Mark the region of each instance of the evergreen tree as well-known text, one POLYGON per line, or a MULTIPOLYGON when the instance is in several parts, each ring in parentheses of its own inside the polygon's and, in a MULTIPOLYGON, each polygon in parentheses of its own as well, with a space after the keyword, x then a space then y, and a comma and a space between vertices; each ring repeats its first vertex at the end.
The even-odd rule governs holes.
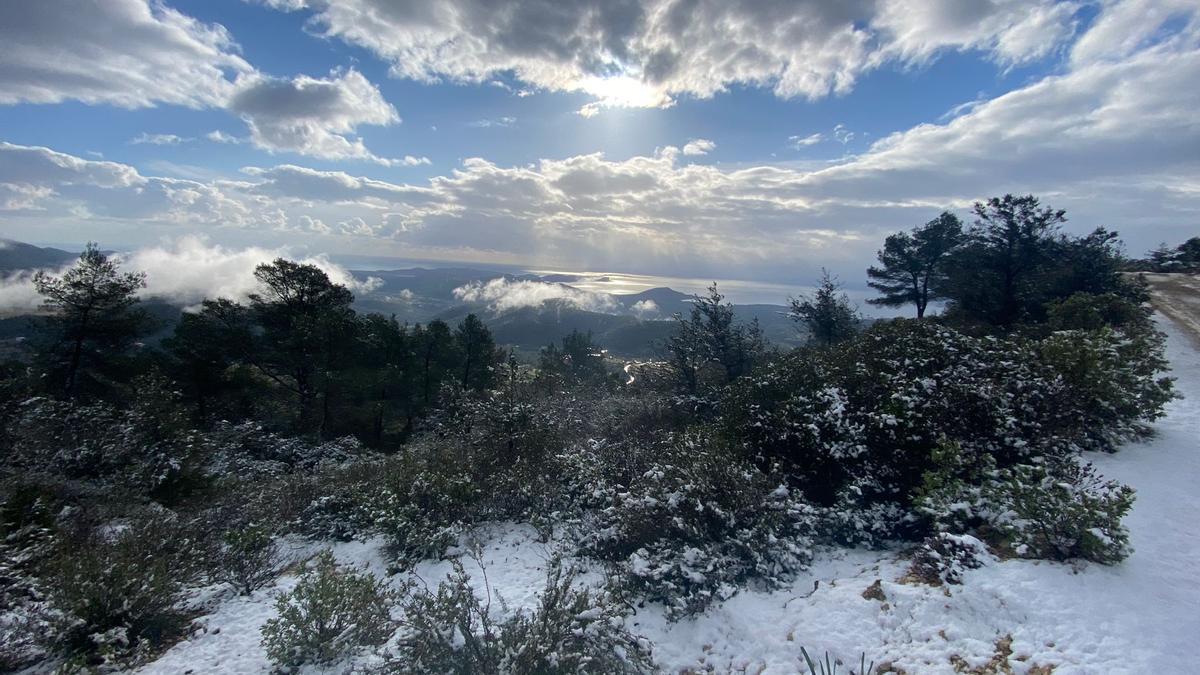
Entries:
POLYGON ((416 390, 419 405, 427 408, 434 400, 434 396, 447 374, 453 371, 456 362, 454 338, 450 328, 443 320, 432 320, 425 326, 417 325, 414 329, 412 338, 414 346, 417 385, 416 390))
POLYGON ((791 299, 791 312, 792 318, 807 329, 810 343, 826 346, 830 346, 849 339, 857 332, 860 319, 855 308, 851 305, 847 296, 840 291, 841 286, 827 270, 822 269, 822 278, 814 294, 791 299))
POLYGON ((40 271, 33 276, 33 284, 43 299, 43 308, 49 314, 39 322, 39 355, 55 389, 70 399, 84 393, 99 393, 114 383, 125 379, 122 366, 138 338, 149 333, 151 323, 146 314, 138 309, 136 293, 145 286, 145 275, 141 273, 121 273, 116 262, 101 252, 95 243, 89 243, 74 266, 57 278, 40 271))
POLYGON ((1058 226, 1065 221, 1065 211, 1042 207, 1037 197, 1005 195, 975 205, 976 222, 966 236, 967 242, 955 252, 947 266, 949 278, 944 288, 959 319, 968 323, 981 323, 1007 330, 1016 324, 1038 314, 1046 303, 1048 289, 1044 275, 1055 253, 1059 250, 1058 226))
POLYGON ((221 299, 203 301, 199 312, 184 312, 172 333, 162 344, 166 357, 166 370, 182 385, 184 401, 192 406, 198 419, 204 420, 216 415, 229 418, 241 417, 250 413, 252 383, 241 366, 254 362, 254 325, 250 313, 246 307, 231 300, 221 299))
POLYGON ((297 263, 282 258, 256 267, 255 276, 263 286, 262 292, 250 295, 250 306, 262 332, 257 351, 261 356, 254 361, 269 377, 295 394, 297 404, 295 415, 297 429, 327 431, 337 386, 337 374, 351 354, 350 344, 356 327, 352 293, 343 286, 333 283, 321 269, 313 265, 297 263), (315 409, 320 398, 320 410, 315 409))
POLYGON ((360 318, 359 323, 354 383, 357 395, 363 408, 361 417, 369 417, 370 433, 366 440, 378 447, 382 444, 390 422, 399 417, 411 422, 413 412, 411 390, 415 383, 414 341, 406 326, 399 323, 395 318, 373 313, 360 318))
POLYGON ((609 376, 606 368, 604 350, 594 342, 591 332, 584 333, 574 330, 571 334, 562 338, 560 347, 552 343, 541 350, 538 369, 543 376, 551 376, 574 384, 587 383, 597 384, 602 382, 609 376))
POLYGON ((923 318, 929 302, 940 298, 945 275, 943 265, 948 255, 961 240, 962 232, 961 222, 953 213, 946 212, 910 233, 901 232, 888 237, 882 250, 878 252, 879 267, 873 266, 868 269, 868 285, 880 292, 882 297, 867 300, 871 304, 893 307, 911 303, 915 305, 918 319, 923 318))
POLYGON ((1200 237, 1192 237, 1177 247, 1175 258, 1186 271, 1193 271, 1200 267, 1200 237))
POLYGON ((1152 271, 1160 272, 1171 271, 1176 263, 1176 251, 1163 242, 1155 249, 1148 253, 1147 258, 1150 264, 1152 271))
POLYGON ((455 332, 454 339, 456 349, 461 360, 460 369, 461 375, 460 384, 463 389, 486 390, 492 385, 494 377, 494 366, 496 359, 496 346, 491 332, 473 312, 462 321, 455 332))
POLYGON ((747 325, 735 322, 733 306, 725 301, 714 281, 705 296, 695 295, 692 311, 686 319, 681 315, 676 314, 677 329, 667 342, 667 348, 687 390, 695 391, 699 388, 701 370, 710 365, 719 371, 724 380, 728 382, 748 373, 766 348, 761 331, 756 320, 747 325))

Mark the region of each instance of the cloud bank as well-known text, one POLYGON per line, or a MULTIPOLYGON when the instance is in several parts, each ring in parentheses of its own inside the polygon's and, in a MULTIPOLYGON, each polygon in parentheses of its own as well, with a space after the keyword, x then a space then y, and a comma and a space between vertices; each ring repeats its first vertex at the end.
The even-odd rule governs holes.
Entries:
MULTIPOLYGON (((384 100, 377 87, 355 70, 337 71, 322 79, 302 75, 290 78, 266 76, 241 56, 239 47, 222 25, 202 23, 159 2, 148 0, 105 0, 99 3, 69 0, 0 3, 0 104, 34 103, 44 104, 75 100, 90 104, 109 104, 132 109, 167 104, 198 108, 223 108, 246 121, 251 144, 271 152, 289 152, 329 160, 363 160, 390 166, 416 166, 430 161, 421 157, 384 158, 373 154, 355 134, 361 125, 387 126, 401 122, 396 109, 384 100)), ((192 140, 173 134, 142 134, 132 142, 163 145, 192 140)), ((240 140, 216 131, 207 138, 222 143, 240 140)))
POLYGON ((501 313, 527 307, 539 307, 548 302, 557 301, 583 310, 611 314, 619 313, 621 306, 612 295, 585 291, 561 284, 526 280, 515 280, 502 277, 483 282, 474 282, 454 289, 453 294, 459 301, 475 304, 486 304, 490 310, 501 313))
MULTIPOLYGON (((835 271, 862 270, 887 233, 924 222, 945 208, 964 210, 974 201, 1007 192, 1040 194, 1048 204, 1067 209, 1071 228, 1085 230, 1101 225, 1119 229, 1134 252, 1187 237, 1200 216, 1200 126, 1195 122, 1200 92, 1200 8, 1177 0, 1131 0, 1101 5, 1090 26, 1069 48, 1062 71, 997 97, 975 100, 936 123, 922 124, 875 141, 865 152, 822 165, 692 163, 682 149, 668 146, 648 154, 617 159, 590 153, 507 166, 481 158, 467 158, 453 171, 419 182, 390 182, 363 175, 284 164, 248 167, 231 179, 194 180, 144 175, 130 165, 78 157, 50 149, 0 142, 0 221, 10 236, 38 240, 178 235, 180 229, 227 232, 222 236, 303 243, 319 249, 437 259, 489 260, 563 269, 653 270, 674 276, 707 277, 736 269, 764 280, 796 282, 794 270, 827 266, 835 271)), ((297 117, 345 118, 337 129, 385 120, 394 110, 347 110, 341 93, 326 93, 309 102, 309 86, 287 81, 269 99, 303 98, 297 117)), ((363 87, 361 99, 371 101, 370 87, 349 71, 329 76, 316 90, 363 87)), ((260 124, 276 106, 242 101, 244 113, 260 124)), ((903 58, 927 58, 943 47, 911 41, 903 58)), ((838 142, 854 132, 844 126, 823 132, 813 142, 838 142)), ((391 25, 395 17, 380 10, 363 15, 391 25)), ((983 40, 980 48, 999 49, 1000 42, 983 40)), ((803 148, 812 133, 793 140, 803 148)), ((1016 7, 996 0, 990 7, 1016 7)), ((560 10, 575 18, 573 6, 560 10)))
POLYGON ((920 66, 947 50, 978 50, 1000 64, 1019 64, 1048 55, 1072 35, 1081 3, 1046 0, 841 0, 520 0, 450 0, 434 3, 396 3, 389 0, 260 0, 282 11, 306 11, 313 31, 368 49, 390 63, 393 75, 418 80, 493 81, 509 72, 531 87, 552 91, 584 92, 596 98, 579 112, 590 117, 605 107, 668 107, 680 96, 707 98, 738 84, 770 87, 778 97, 815 99, 850 91, 863 74, 885 63, 920 66))
MULTIPOLYGON (((253 274, 255 267, 282 257, 317 266, 325 272, 333 282, 343 285, 358 293, 368 293, 379 289, 384 282, 375 276, 359 281, 343 267, 330 261, 324 256, 294 257, 284 248, 273 249, 258 247, 235 249, 211 244, 198 237, 188 236, 164 245, 147 247, 117 256, 122 271, 140 271, 146 274, 146 288, 139 293, 142 298, 163 299, 177 304, 194 305, 205 299, 222 297, 243 301, 259 289, 253 274)), ((32 285, 32 272, 21 272, 0 280, 0 316, 29 313, 39 308, 42 300, 32 285)), ((58 276, 71 266, 67 265, 57 270, 47 270, 58 276)))

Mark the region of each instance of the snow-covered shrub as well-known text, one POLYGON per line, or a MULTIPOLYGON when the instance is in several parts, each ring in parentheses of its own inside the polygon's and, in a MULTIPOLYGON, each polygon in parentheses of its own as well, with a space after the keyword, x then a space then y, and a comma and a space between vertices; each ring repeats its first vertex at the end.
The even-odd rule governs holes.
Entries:
POLYGON ((473 482, 468 468, 451 461, 440 461, 438 454, 426 446, 414 448, 378 466, 381 470, 374 480, 355 491, 356 518, 386 536, 398 566, 402 568, 425 558, 440 556, 475 518, 475 507, 479 486, 473 482))
POLYGON ((284 562, 270 530, 260 525, 251 524, 226 531, 223 537, 223 543, 216 557, 214 576, 219 580, 230 584, 239 594, 248 595, 270 583, 278 574, 284 562))
POLYGON ((862 503, 891 502, 907 505, 930 467, 931 452, 945 437, 957 441, 968 454, 988 454, 1005 466, 1037 455, 1070 453, 1072 446, 1063 433, 1074 421, 1063 409, 1068 387, 1024 343, 993 338, 975 338, 929 322, 899 320, 877 324, 854 341, 830 350, 799 350, 785 356, 733 389, 725 404, 725 434, 760 462, 780 462, 808 498, 830 507, 852 486, 860 488, 862 503))
POLYGON ((38 577, 39 571, 54 552, 58 526, 57 514, 61 513, 68 498, 61 483, 46 479, 21 476, 0 482, 0 672, 15 672, 45 657, 51 631, 44 584, 38 577))
MULTIPOLYGON (((39 605, 29 603, 19 607, 11 607, 4 603, 0 603, 0 672, 11 673, 20 671, 47 657, 44 644, 48 640, 49 630, 47 618, 39 605)), ((0 577, 4 573, 0 567, 0 577)), ((0 579, 0 583, 7 581, 0 579)))
POLYGON ((1159 415, 1172 394, 1169 380, 1163 377, 1162 336, 1138 322, 1124 328, 1055 333, 1043 339, 974 337, 928 321, 881 321, 851 343, 830 350, 792 352, 734 386, 724 402, 723 435, 762 465, 778 461, 808 498, 823 506, 835 507, 834 517, 847 514, 847 498, 860 510, 879 502, 907 510, 929 489, 929 476, 980 486, 988 470, 1031 464, 1068 464, 1083 449, 1112 448, 1114 443, 1140 431, 1159 415), (943 461, 947 447, 953 447, 953 468, 943 461))
POLYGON ((389 612, 395 595, 370 573, 360 573, 339 566, 330 551, 323 551, 317 556, 291 592, 280 596, 276 603, 277 616, 268 620, 262 629, 262 643, 270 659, 280 668, 293 668, 306 664, 329 664, 362 647, 381 645, 394 631, 395 625, 389 612))
POLYGON ((356 438, 349 436, 323 442, 313 442, 304 438, 282 436, 266 429, 259 423, 250 421, 236 424, 222 422, 206 436, 211 446, 206 471, 214 476, 258 477, 263 478, 279 476, 293 472, 311 472, 323 466, 334 465, 361 457, 369 452, 356 438))
POLYGON ((546 479, 554 476, 552 468, 555 455, 565 444, 564 428, 575 423, 575 410, 565 409, 551 399, 535 399, 528 386, 511 382, 505 390, 478 394, 466 393, 450 398, 447 409, 430 420, 420 449, 437 462, 448 462, 459 466, 479 488, 480 507, 487 511, 487 517, 498 519, 522 519, 544 505, 546 479))
POLYGON ((1001 472, 996 481, 985 483, 982 496, 988 510, 989 524, 999 532, 1008 548, 1021 557, 1060 559, 1080 558, 1108 564, 1119 562, 1132 552, 1128 542, 1128 530, 1120 523, 1134 502, 1134 489, 1114 481, 1102 479, 1090 465, 1073 462, 1065 467, 1050 470, 1043 466, 1020 465, 1001 472))
POLYGON ((598 496, 609 503, 597 506, 585 532, 585 550, 614 564, 626 590, 666 605, 673 618, 702 611, 711 603, 732 596, 743 584, 756 582, 768 587, 791 580, 811 559, 809 548, 814 510, 781 482, 781 476, 768 474, 695 434, 661 450, 640 475, 633 476, 628 485, 595 490, 598 496))
POLYGON ((98 527, 80 524, 81 531, 64 535, 54 558, 49 562, 45 582, 52 606, 61 614, 57 646, 68 653, 96 655, 107 660, 115 660, 154 650, 181 633, 188 623, 186 617, 177 607, 183 585, 199 576, 204 556, 197 554, 197 544, 186 523, 181 523, 165 514, 132 522, 117 522, 98 527))
POLYGON ((970 535, 957 535, 943 532, 926 538, 913 554, 908 575, 918 581, 932 585, 953 584, 962 584, 962 574, 967 570, 980 568, 988 556, 986 546, 978 539, 970 535))
POLYGON ((9 431, 13 444, 9 460, 14 468, 76 480, 86 480, 138 494, 148 494, 164 501, 176 500, 199 481, 196 459, 203 447, 203 438, 191 428, 177 392, 163 378, 147 377, 136 381, 136 394, 129 405, 118 407, 102 402, 82 404, 45 398, 32 398, 21 404, 9 431))
POLYGON ((1084 559, 1107 564, 1118 562, 1129 555, 1128 532, 1120 521, 1133 505, 1134 489, 1114 481, 1102 479, 1091 466, 1073 460, 1043 464, 1025 464, 989 471, 976 483, 955 479, 931 478, 931 487, 921 495, 918 508, 931 517, 936 527, 953 532, 975 531, 996 545, 1021 557, 1057 559, 1084 559))
POLYGON ((485 603, 477 597, 459 560, 454 560, 452 573, 434 591, 417 592, 405 602, 405 631, 398 644, 399 651, 390 672, 413 673, 431 672, 494 675, 505 673, 536 673, 548 675, 574 673, 654 673, 647 641, 630 633, 622 626, 627 610, 603 592, 577 586, 573 573, 564 572, 557 560, 552 561, 536 610, 509 612, 500 600, 499 613, 492 609, 490 595, 485 603))
POLYGON ((1083 449, 1115 451, 1119 442, 1148 434, 1149 424, 1163 415, 1163 406, 1174 397, 1171 379, 1161 375, 1167 369, 1163 353, 1165 337, 1151 326, 1138 323, 1121 330, 1108 329, 1059 331, 1038 342, 1040 358, 1057 372, 1067 386, 1075 423, 1076 441, 1083 449))
POLYGON ((858 547, 875 548, 910 535, 917 519, 908 507, 892 501, 871 501, 863 495, 879 493, 870 488, 868 480, 849 485, 839 496, 831 507, 815 507, 814 536, 819 542, 858 547))

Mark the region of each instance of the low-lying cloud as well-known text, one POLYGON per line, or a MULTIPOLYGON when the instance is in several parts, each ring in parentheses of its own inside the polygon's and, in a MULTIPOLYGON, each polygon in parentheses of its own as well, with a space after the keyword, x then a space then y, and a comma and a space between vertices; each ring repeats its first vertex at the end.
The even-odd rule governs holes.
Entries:
MULTIPOLYGON (((283 257, 319 267, 336 283, 346 286, 356 293, 369 293, 381 287, 384 282, 376 276, 363 280, 357 279, 345 268, 332 262, 324 255, 300 257, 291 256, 286 248, 251 247, 236 249, 213 245, 198 237, 184 237, 168 244, 143 248, 118 256, 121 270, 127 272, 145 272, 147 285, 140 294, 144 299, 160 299, 193 307, 205 299, 223 297, 241 301, 260 289, 253 273, 257 266, 283 257)), ((0 280, 0 317, 35 312, 41 306, 41 300, 32 283, 33 271, 21 271, 0 280)), ((49 271, 56 276, 69 269, 69 265, 49 271)))
POLYGON ((475 282, 453 289, 454 296, 465 303, 487 304, 490 310, 501 313, 525 307, 539 307, 550 301, 559 301, 583 310, 611 314, 619 313, 621 306, 612 295, 585 291, 561 284, 526 280, 513 280, 501 277, 484 282, 475 282))

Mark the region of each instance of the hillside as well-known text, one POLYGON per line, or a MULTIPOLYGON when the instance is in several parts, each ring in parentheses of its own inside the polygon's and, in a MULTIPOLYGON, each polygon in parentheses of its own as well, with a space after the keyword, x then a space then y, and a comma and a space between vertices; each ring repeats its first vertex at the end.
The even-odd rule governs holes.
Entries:
MULTIPOLYGON (((642 605, 626 621, 627 628, 649 640, 663 672, 753 672, 768 675, 802 671, 801 647, 818 656, 826 653, 856 668, 860 654, 899 673, 964 673, 1182 673, 1191 671, 1193 659, 1182 646, 1200 632, 1200 587, 1193 582, 1200 551, 1200 524, 1193 516, 1200 503, 1193 486, 1200 480, 1200 445, 1194 431, 1200 423, 1200 356, 1174 323, 1159 324, 1168 334, 1168 355, 1183 398, 1171 403, 1152 440, 1128 445, 1116 453, 1088 457, 1107 475, 1132 484, 1140 495, 1128 521, 1135 553, 1119 566, 987 558, 981 568, 964 571, 961 585, 931 587, 906 580, 907 563, 902 548, 834 550, 820 552, 809 570, 787 587, 771 592, 744 591, 697 617, 671 623, 660 605, 642 605), (864 597, 877 584, 878 599, 864 597)), ((272 595, 292 589, 298 578, 290 574, 247 598, 209 589, 196 598, 203 614, 193 635, 138 672, 160 674, 221 669, 243 673, 267 673, 272 668, 259 641, 259 629, 274 612, 272 595)), ((476 532, 482 556, 465 564, 480 597, 504 597, 507 612, 533 608, 542 589, 547 557, 557 549, 530 526, 498 523, 476 532)), ((385 577, 389 559, 382 539, 346 543, 291 541, 291 554, 302 557, 331 544, 338 559, 385 577)), ((428 560, 417 565, 416 574, 432 583, 451 572, 448 561, 428 560)), ((603 581, 601 569, 586 565, 585 584, 603 581)))
POLYGON ((6 274, 16 271, 30 269, 57 268, 74 260, 78 257, 78 253, 54 248, 47 248, 39 247, 9 239, 0 238, 0 274, 6 274))

